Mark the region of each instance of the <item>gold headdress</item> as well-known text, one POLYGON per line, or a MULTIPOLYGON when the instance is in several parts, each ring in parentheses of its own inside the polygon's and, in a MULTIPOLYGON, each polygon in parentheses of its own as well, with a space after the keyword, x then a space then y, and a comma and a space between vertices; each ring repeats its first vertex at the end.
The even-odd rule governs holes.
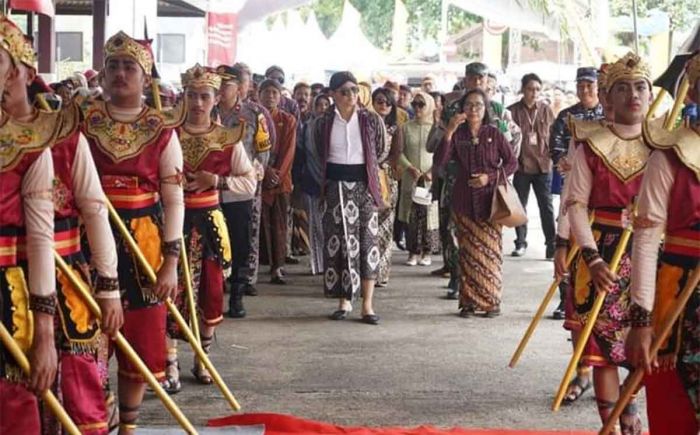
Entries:
POLYGON ((648 64, 642 60, 639 56, 631 52, 630 52, 617 61, 611 64, 607 70, 605 82, 608 90, 619 80, 625 80, 644 79, 651 85, 650 72, 648 64))
POLYGON ((20 28, 5 15, 0 15, 0 48, 5 49, 16 62, 20 62, 30 67, 34 67, 36 60, 36 54, 30 41, 24 34, 20 28))
POLYGON ((142 68, 147 75, 151 75, 154 62, 151 46, 151 41, 145 40, 138 40, 131 37, 122 31, 120 31, 109 39, 104 46, 105 62, 111 57, 118 56, 127 56, 133 58, 142 68))
POLYGON ((196 64, 195 66, 189 69, 183 74, 181 74, 181 82, 184 88, 206 86, 212 87, 217 90, 221 87, 222 77, 215 71, 209 68, 196 64))
POLYGON ((689 83, 692 88, 696 82, 700 79, 700 52, 698 52, 687 62, 686 67, 686 71, 688 78, 689 83))

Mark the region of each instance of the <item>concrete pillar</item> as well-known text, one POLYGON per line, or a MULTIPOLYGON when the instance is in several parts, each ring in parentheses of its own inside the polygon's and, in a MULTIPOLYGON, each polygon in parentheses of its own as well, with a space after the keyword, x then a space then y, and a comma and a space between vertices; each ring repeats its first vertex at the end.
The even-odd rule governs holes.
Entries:
POLYGON ((106 23, 109 6, 109 0, 93 0, 93 29, 92 52, 92 61, 93 69, 100 71, 104 65, 104 52, 103 50, 106 39, 106 23))
POLYGON ((55 66, 56 49, 55 22, 53 18, 39 13, 39 37, 38 46, 39 60, 38 58, 39 73, 48 75, 50 76, 56 74, 56 64, 55 66))

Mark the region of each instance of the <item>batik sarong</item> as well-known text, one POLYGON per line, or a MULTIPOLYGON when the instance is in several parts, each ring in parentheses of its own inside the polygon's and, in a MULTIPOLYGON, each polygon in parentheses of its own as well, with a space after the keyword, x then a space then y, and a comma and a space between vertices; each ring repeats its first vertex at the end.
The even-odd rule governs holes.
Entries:
MULTIPOLYGON (((598 366, 608 366, 615 365, 627 367, 624 346, 630 301, 629 288, 631 272, 631 241, 626 248, 616 272, 619 278, 606 297, 593 329, 592 336, 586 346, 582 360, 585 365, 598 366)), ((572 329, 582 329, 588 319, 598 292, 591 278, 588 267, 580 253, 571 266, 571 291, 573 295, 574 312, 570 323, 572 329)), ((596 209, 592 231, 600 256, 609 265, 621 239, 623 228, 621 210, 606 210, 596 209)))
POLYGON ((394 225, 394 221, 396 213, 395 209, 398 201, 398 182, 391 176, 387 176, 390 202, 388 207, 378 211, 378 220, 379 224, 378 243, 380 255, 380 261, 377 280, 380 283, 387 283, 389 280, 392 257, 392 248, 394 225))
POLYGON ((380 255, 377 241, 379 229, 377 208, 365 182, 327 181, 325 192, 325 209, 323 221, 325 236, 325 258, 324 291, 326 296, 353 300, 361 287, 361 280, 376 280, 380 255))
POLYGON ((459 249, 458 256, 458 264, 460 271, 460 308, 473 308, 480 311, 490 311, 500 307, 502 292, 502 235, 501 226, 487 221, 475 221, 464 215, 454 213, 453 217, 459 249))

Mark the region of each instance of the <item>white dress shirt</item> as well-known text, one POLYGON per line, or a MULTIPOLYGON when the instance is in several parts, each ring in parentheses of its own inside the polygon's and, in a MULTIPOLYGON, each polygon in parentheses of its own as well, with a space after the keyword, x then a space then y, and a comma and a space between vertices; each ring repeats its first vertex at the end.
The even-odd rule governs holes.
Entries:
POLYGON ((327 162, 338 164, 351 165, 364 164, 365 162, 362 141, 357 112, 356 108, 349 121, 345 121, 336 107, 330 138, 330 148, 327 162))

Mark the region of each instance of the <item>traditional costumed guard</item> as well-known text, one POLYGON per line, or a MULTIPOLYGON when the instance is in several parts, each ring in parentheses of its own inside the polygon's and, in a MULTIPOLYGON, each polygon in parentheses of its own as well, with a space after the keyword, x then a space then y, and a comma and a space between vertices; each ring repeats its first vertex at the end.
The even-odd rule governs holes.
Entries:
MULTIPOLYGON (((161 301, 175 294, 177 287, 177 268, 180 252, 184 213, 182 182, 182 152, 175 128, 181 121, 142 104, 143 87, 148 84, 153 65, 153 57, 149 41, 136 40, 121 32, 108 39, 105 48, 104 87, 110 97, 109 102, 93 101, 84 106, 83 131, 87 138, 96 164, 104 192, 122 218, 152 268, 158 272, 156 285, 151 284, 118 230, 113 228, 117 245, 119 286, 122 290, 122 304, 124 308, 123 334, 156 377, 163 380, 166 358, 165 340, 166 308, 161 301)), ((133 433, 145 387, 144 380, 132 363, 117 349, 119 372, 120 433, 133 433)))
MULTIPOLYGON (((6 83, 3 109, 17 125, 30 129, 35 125, 55 130, 59 133, 51 147, 54 166, 55 250, 86 283, 91 282, 89 269, 81 250, 79 218, 88 234, 92 266, 97 272, 94 288, 95 296, 101 308, 103 332, 112 335, 121 328, 123 318, 117 274, 117 260, 114 240, 109 226, 107 210, 104 204, 104 196, 87 141, 80 131, 79 112, 75 105, 67 104, 61 113, 37 111, 29 101, 27 85, 32 83, 36 75, 32 45, 8 19, 1 19, 0 32, 5 35, 15 32, 12 37, 23 42, 22 56, 17 65, 18 74, 6 83)), ((65 409, 84 434, 107 434, 107 418, 102 385, 96 357, 100 328, 85 302, 67 277, 58 272, 57 276, 58 314, 55 325, 59 362, 58 390, 65 409)), ((57 423, 48 412, 43 417, 45 433, 57 432, 57 423)))
MULTIPOLYGON (((201 345, 208 354, 216 326, 223 320, 223 299, 224 277, 230 273, 232 250, 226 223, 219 201, 220 192, 229 192, 250 195, 254 194, 257 186, 257 172, 248 157, 241 141, 246 127, 242 124, 234 128, 226 128, 211 119, 210 114, 218 99, 218 92, 221 85, 221 77, 213 70, 196 65, 183 74, 181 80, 185 90, 188 112, 185 124, 178 130, 183 153, 186 182, 185 191, 185 232, 187 255, 194 280, 193 287, 198 295, 201 345)), ((192 374, 203 384, 212 384, 212 377, 196 357, 192 374)), ((181 312, 187 312, 185 304, 181 303, 181 312)))
MULTIPOLYGON (((670 132, 659 127, 657 122, 645 123, 645 138, 655 150, 651 155, 639 195, 638 215, 635 222, 630 315, 632 328, 627 340, 627 350, 630 361, 647 372, 644 382, 646 388, 647 410, 651 434, 697 435, 700 427, 700 286, 695 287, 679 318, 673 326, 670 337, 664 341, 657 355, 650 354, 652 338, 658 335, 681 291, 689 283, 691 274, 700 264, 700 123, 680 127, 670 132), (657 272, 658 248, 664 230, 666 235, 657 272)), ((690 87, 690 97, 696 102, 700 102, 700 54, 696 54, 687 64, 686 73, 690 87)), ((678 95, 679 103, 683 101, 684 95, 678 95)))
MULTIPOLYGON (((54 339, 54 321, 56 313, 55 271, 53 253, 53 204, 52 197, 53 167, 50 148, 56 137, 58 124, 54 123, 45 124, 19 125, 3 114, 0 127, 0 218, 0 328, 4 333, 0 350, 0 434, 40 434, 41 427, 36 393, 45 392, 54 382, 57 366, 57 357, 54 339), (17 346, 29 356, 31 375, 27 379, 10 353, 11 346, 17 346)), ((27 52, 23 34, 3 16, 3 24, 0 28, 0 91, 4 90, 6 80, 16 77, 18 63, 33 60, 33 52, 27 52)))
MULTIPOLYGON (((607 83, 607 74, 608 64, 602 64, 598 70, 587 68, 582 69, 588 74, 585 81, 589 78, 595 78, 597 82, 598 100, 597 109, 581 112, 573 109, 582 108, 581 103, 571 107, 572 111, 568 116, 568 125, 563 133, 570 143, 565 152, 558 155, 558 170, 563 180, 569 174, 574 156, 579 144, 586 142, 589 132, 602 128, 612 122, 612 111, 605 109, 605 101, 608 88, 607 83), (600 119, 582 117, 585 116, 600 116, 600 119), (581 132, 581 136, 576 132, 581 132)), ((570 330, 572 343, 575 349, 578 342, 581 330, 581 326, 575 311, 574 294, 568 274, 571 264, 566 264, 578 253, 571 253, 572 248, 579 249, 577 245, 573 247, 570 224, 568 218, 565 214, 565 206, 569 193, 569 183, 564 182, 561 193, 561 198, 555 243, 556 248, 554 257, 555 275, 559 281, 560 296, 561 300, 559 310, 563 306, 564 318, 564 329, 570 330)), ((587 362, 579 361, 576 377, 570 381, 564 399, 565 403, 570 404, 576 401, 593 386, 591 376, 592 368, 587 362)), ((555 145, 559 142, 552 140, 551 144, 555 145)), ((562 137, 556 139, 561 142, 562 137)))
MULTIPOLYGON (((619 394, 618 366, 629 367, 624 354, 625 329, 629 305, 630 249, 621 241, 628 214, 632 213, 632 202, 639 189, 650 150, 645 144, 641 134, 642 124, 651 100, 651 85, 647 66, 638 56, 630 52, 607 69, 607 103, 612 112, 614 123, 609 126, 595 126, 588 131, 577 130, 576 137, 579 141, 573 158, 571 174, 567 177, 568 191, 565 207, 573 235, 582 252, 574 261, 571 272, 571 281, 575 310, 574 315, 579 327, 593 321, 593 334, 584 351, 584 361, 594 367, 594 385, 599 413, 605 423, 619 394), (602 291, 607 291, 598 319, 590 317, 597 294, 602 291), (611 270, 608 265, 619 250, 621 255, 619 271, 611 270), (593 226, 589 226, 589 211, 594 214, 593 226)), ((641 421, 635 406, 630 404, 621 418, 621 426, 624 434, 641 434, 641 421)))

